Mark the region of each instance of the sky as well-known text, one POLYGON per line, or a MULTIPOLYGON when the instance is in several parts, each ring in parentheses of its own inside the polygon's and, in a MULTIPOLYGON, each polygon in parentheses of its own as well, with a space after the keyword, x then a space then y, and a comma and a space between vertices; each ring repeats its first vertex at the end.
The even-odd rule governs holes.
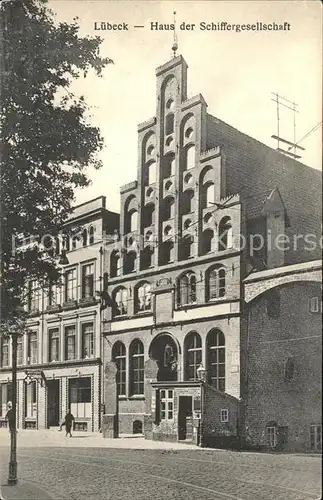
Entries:
MULTIPOLYGON (((156 86, 155 69, 172 58, 173 30, 150 30, 150 22, 169 24, 173 22, 173 11, 177 11, 178 54, 182 54, 188 65, 188 97, 202 93, 208 105, 208 112, 243 132, 274 148, 277 143, 270 136, 277 133, 277 115, 272 93, 277 93, 298 105, 296 116, 296 142, 322 121, 322 32, 321 28, 322 14, 321 2, 315 0, 269 1, 171 1, 49 0, 49 6, 55 12, 57 21, 71 22, 77 15, 81 36, 102 36, 101 55, 113 59, 114 63, 106 67, 100 79, 93 72, 85 79, 78 79, 71 88, 75 94, 84 96, 90 108, 89 122, 99 127, 104 140, 104 148, 100 155, 104 166, 98 172, 89 166, 88 172, 93 184, 76 192, 76 204, 101 195, 107 197, 107 208, 113 211, 120 211, 119 187, 136 179, 137 163, 137 125, 156 114, 156 86), (232 24, 265 23, 290 24, 290 31, 209 31, 200 29, 200 22, 217 23, 222 21, 232 24), (128 23, 128 31, 100 31, 93 29, 102 23, 128 23), (179 26, 184 22, 196 25, 194 30, 180 30, 179 26), (145 28, 133 28, 141 24, 145 28)), ((321 168, 322 150, 321 146, 322 126, 300 143, 305 148, 300 161, 317 169, 321 168)), ((280 136, 294 141, 293 111, 280 107, 280 136)))

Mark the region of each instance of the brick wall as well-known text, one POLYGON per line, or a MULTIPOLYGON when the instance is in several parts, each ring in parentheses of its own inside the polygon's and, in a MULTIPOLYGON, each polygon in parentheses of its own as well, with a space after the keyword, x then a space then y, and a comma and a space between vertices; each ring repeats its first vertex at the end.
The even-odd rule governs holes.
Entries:
POLYGON ((286 450, 308 450, 310 445, 310 424, 321 424, 321 354, 322 348, 321 313, 309 313, 309 301, 313 296, 321 297, 321 288, 319 283, 293 283, 274 289, 280 293, 280 313, 277 318, 269 317, 266 309, 267 299, 271 300, 271 296, 265 293, 250 303, 249 310, 249 333, 247 365, 246 430, 247 441, 252 445, 266 446, 265 428, 269 422, 276 422, 278 427, 288 427, 288 437, 282 448, 286 450), (290 381, 286 374, 286 364, 288 359, 292 360, 294 367, 294 373, 290 381))

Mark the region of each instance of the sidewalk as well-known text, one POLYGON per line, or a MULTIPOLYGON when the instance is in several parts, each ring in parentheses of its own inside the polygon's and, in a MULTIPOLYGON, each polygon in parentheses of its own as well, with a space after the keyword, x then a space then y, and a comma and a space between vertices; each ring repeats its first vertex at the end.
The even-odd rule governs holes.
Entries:
MULTIPOLYGON (((19 430, 17 437, 17 447, 31 447, 36 448, 40 447, 95 448, 111 448, 134 449, 176 450, 200 449, 196 446, 189 443, 167 442, 147 440, 142 435, 122 435, 116 439, 104 439, 101 433, 73 432, 73 437, 65 437, 65 431, 60 431, 56 430, 19 430)), ((0 447, 9 447, 10 442, 9 434, 7 429, 0 429, 0 447)))
POLYGON ((56 494, 52 496, 48 495, 50 494, 34 483, 22 481, 16 485, 12 486, 5 484, 1 485, 0 490, 0 500, 59 500, 59 498, 56 494))

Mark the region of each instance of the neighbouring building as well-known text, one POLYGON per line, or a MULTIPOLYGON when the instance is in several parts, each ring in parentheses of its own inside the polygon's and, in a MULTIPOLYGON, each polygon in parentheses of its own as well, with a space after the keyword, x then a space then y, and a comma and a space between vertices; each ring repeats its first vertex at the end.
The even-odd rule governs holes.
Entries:
MULTIPOLYGON (((240 132, 207 112, 207 104, 201 95, 187 96, 187 64, 181 55, 157 68, 157 115, 138 126, 138 156, 137 179, 121 188, 119 241, 106 246, 104 266, 109 275, 107 294, 109 298, 103 321, 105 376, 103 430, 104 437, 119 433, 144 433, 148 439, 185 440, 219 446, 233 446, 247 442, 253 446, 271 446, 270 428, 293 426, 288 420, 293 411, 280 404, 284 397, 284 387, 274 390, 267 380, 274 367, 268 362, 279 352, 277 363, 295 363, 295 375, 300 369, 294 349, 287 343, 276 344, 269 358, 260 339, 279 340, 281 335, 293 339, 293 314, 303 322, 296 336, 302 336, 311 327, 315 341, 305 341, 308 360, 313 349, 319 350, 317 331, 319 319, 307 311, 308 299, 317 295, 317 284, 306 281, 281 290, 281 329, 267 317, 277 305, 275 297, 268 301, 266 292, 255 299, 244 300, 249 288, 248 278, 253 281, 262 272, 274 276, 276 271, 320 258, 319 238, 320 228, 320 173, 240 132), (289 248, 272 243, 283 234, 291 241, 289 248), (311 234, 317 245, 309 250, 301 235, 311 234), (302 289, 306 290, 301 308, 297 302, 302 289), (276 394, 278 411, 274 412, 276 394), (263 310, 265 300, 269 309, 263 310)), ((318 358, 313 356, 315 367, 291 383, 314 384, 304 400, 300 395, 292 410, 303 412, 302 404, 308 407, 301 418, 303 429, 292 431, 289 439, 296 442, 296 432, 308 433, 308 439, 303 439, 302 448, 310 448, 310 425, 319 434, 320 418, 316 410, 318 358)))
MULTIPOLYGON (((27 324, 28 332, 19 339, 18 349, 17 398, 17 424, 19 428, 44 429, 58 426, 60 421, 69 408, 75 417, 75 427, 79 430, 98 431, 100 426, 100 411, 102 372, 101 322, 100 299, 96 292, 103 289, 103 247, 105 240, 105 235, 112 234, 118 226, 119 215, 106 210, 106 199, 102 196, 75 207, 65 226, 82 227, 80 235, 78 228, 75 236, 61 238, 61 248, 65 250, 68 262, 63 269, 63 280, 61 286, 54 286, 52 290, 42 290, 36 281, 29 282, 28 302, 26 306, 29 316, 27 324)), ((5 425, 4 417, 6 412, 7 402, 11 400, 11 343, 2 337, 0 379, 0 427, 5 425)))

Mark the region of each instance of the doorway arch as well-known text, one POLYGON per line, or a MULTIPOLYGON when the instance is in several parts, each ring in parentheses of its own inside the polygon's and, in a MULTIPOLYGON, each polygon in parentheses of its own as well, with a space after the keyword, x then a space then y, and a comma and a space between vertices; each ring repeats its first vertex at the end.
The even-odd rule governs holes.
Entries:
POLYGON ((178 361, 180 352, 178 343, 168 332, 157 335, 152 341, 149 350, 149 357, 153 359, 157 362, 158 368, 157 381, 177 381, 178 379, 179 362, 178 361))

